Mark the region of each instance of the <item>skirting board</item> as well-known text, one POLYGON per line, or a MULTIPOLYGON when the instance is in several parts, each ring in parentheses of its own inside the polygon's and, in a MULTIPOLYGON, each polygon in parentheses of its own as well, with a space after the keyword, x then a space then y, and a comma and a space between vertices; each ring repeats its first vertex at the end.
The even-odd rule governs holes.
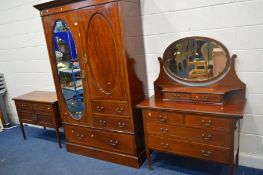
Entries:
POLYGON ((245 152, 240 152, 239 155, 239 164, 243 166, 255 168, 259 169, 263 169, 263 155, 261 156, 251 154, 243 153, 245 152))

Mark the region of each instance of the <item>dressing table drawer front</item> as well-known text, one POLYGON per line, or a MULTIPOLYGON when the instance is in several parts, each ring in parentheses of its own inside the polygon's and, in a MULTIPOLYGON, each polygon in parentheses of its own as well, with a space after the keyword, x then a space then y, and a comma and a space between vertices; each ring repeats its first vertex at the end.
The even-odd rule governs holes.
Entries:
POLYGON ((187 101, 191 99, 191 98, 190 94, 186 93, 182 93, 168 92, 163 92, 163 99, 166 100, 185 100, 187 101))
POLYGON ((108 117, 96 115, 95 117, 94 115, 94 123, 95 127, 109 129, 125 131, 130 131, 132 127, 131 126, 130 120, 128 119, 112 117, 108 117))
POLYGON ((52 111, 52 105, 46 104, 37 103, 33 105, 34 110, 40 111, 43 112, 48 112, 52 111))
POLYGON ((66 125, 64 127, 67 138, 68 141, 72 143, 76 143, 78 144, 100 148, 107 150, 115 151, 125 153, 131 154, 135 154, 135 150, 133 142, 133 136, 131 135, 126 134, 109 132, 105 131, 97 130, 89 128, 78 127, 74 126, 75 127, 66 125))
POLYGON ((185 118, 185 124, 186 126, 199 128, 212 129, 224 131, 231 131, 232 127, 231 120, 227 119, 223 119, 219 118, 210 117, 198 115, 186 115, 185 118))
POLYGON ((148 122, 146 125, 146 128, 147 134, 156 135, 158 135, 164 137, 168 137, 181 139, 186 140, 193 141, 205 144, 220 146, 229 148, 231 145, 231 137, 226 134, 227 133, 205 129, 200 129, 184 127, 167 125, 148 122))
POLYGON ((175 125, 182 125, 184 121, 184 118, 182 114, 180 113, 169 112, 165 112, 153 110, 144 110, 143 114, 146 120, 156 122, 168 124, 175 125))
POLYGON ((212 146, 195 143, 188 142, 180 140, 174 139, 169 139, 156 136, 148 135, 148 148, 153 149, 161 151, 174 153, 180 155, 184 155, 203 159, 210 160, 223 163, 228 163, 230 159, 230 149, 221 147, 212 146))
POLYGON ((34 119, 34 113, 32 111, 22 110, 24 109, 19 109, 17 108, 18 115, 20 120, 24 122, 34 123, 35 122, 34 119))
POLYGON ((104 114, 118 115, 123 116, 128 116, 129 114, 129 105, 126 103, 114 103, 98 102, 92 102, 92 109, 93 113, 104 114))
POLYGON ((208 102, 215 102, 222 103, 223 101, 223 97, 222 95, 212 94, 205 94, 193 93, 192 95, 191 93, 191 98, 193 101, 208 102))

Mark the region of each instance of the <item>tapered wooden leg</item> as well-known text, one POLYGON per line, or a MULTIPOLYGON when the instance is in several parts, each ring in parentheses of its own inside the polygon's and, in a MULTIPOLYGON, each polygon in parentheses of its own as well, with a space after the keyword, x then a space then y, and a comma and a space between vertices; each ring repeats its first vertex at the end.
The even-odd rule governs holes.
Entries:
POLYGON ((46 127, 44 125, 43 129, 46 130, 46 127))
POLYGON ((60 148, 62 148, 61 139, 59 131, 59 128, 55 128, 56 135, 58 142, 60 148))
POLYGON ((150 151, 147 147, 146 149, 146 153, 147 159, 148 167, 151 171, 152 169, 153 171, 151 158, 150 151))
POLYGON ((23 123, 21 122, 20 121, 20 126, 24 140, 26 140, 26 137, 23 123))
POLYGON ((238 147, 236 155, 235 164, 238 168, 239 164, 239 149, 238 147))
POLYGON ((234 163, 231 163, 230 166, 230 171, 229 175, 234 175, 234 163))

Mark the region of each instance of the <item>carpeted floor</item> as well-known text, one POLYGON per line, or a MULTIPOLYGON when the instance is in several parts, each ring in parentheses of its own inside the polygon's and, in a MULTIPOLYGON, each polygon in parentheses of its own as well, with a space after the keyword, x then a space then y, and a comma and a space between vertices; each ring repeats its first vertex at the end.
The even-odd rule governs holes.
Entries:
MULTIPOLYGON (((66 152, 64 143, 62 148, 60 150, 56 141, 55 134, 52 130, 45 130, 38 128, 30 127, 26 126, 25 128, 27 136, 27 140, 23 141, 19 126, 14 128, 0 133, 0 175, 228 175, 228 167, 223 165, 197 160, 185 158, 154 152, 152 155, 154 164, 153 165, 154 170, 149 170, 145 162, 140 169, 136 169, 103 161, 66 152)), ((263 170, 259 170, 241 166, 235 170, 235 175, 263 175, 263 170)))

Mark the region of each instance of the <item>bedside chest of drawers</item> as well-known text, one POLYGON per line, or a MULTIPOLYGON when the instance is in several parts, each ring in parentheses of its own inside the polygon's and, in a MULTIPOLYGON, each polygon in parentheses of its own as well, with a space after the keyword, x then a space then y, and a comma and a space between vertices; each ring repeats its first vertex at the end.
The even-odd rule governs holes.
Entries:
POLYGON ((54 92, 38 91, 34 91, 14 98, 13 99, 15 102, 16 107, 22 132, 24 139, 26 139, 25 131, 24 128, 23 123, 25 123, 42 126, 45 128, 47 127, 55 129, 56 135, 58 142, 60 148, 61 146, 61 140, 59 132, 59 128, 61 127, 61 122, 60 113, 58 107, 56 93, 54 92))

